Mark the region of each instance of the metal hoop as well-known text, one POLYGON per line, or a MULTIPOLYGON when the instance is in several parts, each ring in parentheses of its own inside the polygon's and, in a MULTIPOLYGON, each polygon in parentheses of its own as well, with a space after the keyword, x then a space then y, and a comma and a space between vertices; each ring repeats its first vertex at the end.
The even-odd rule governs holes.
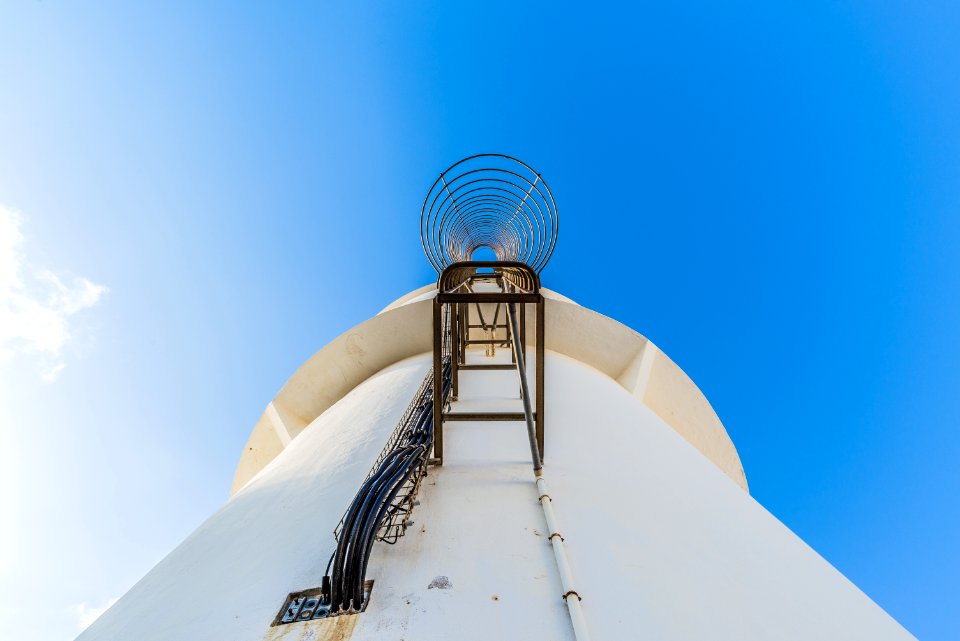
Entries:
POLYGON ((525 263, 539 273, 548 262, 556 244, 559 222, 556 204, 551 191, 538 172, 518 159, 502 154, 478 154, 459 161, 441 173, 426 195, 421 211, 420 226, 421 241, 428 260, 438 273, 451 264, 472 260, 474 252, 483 247, 491 249, 499 261, 511 261, 525 263))

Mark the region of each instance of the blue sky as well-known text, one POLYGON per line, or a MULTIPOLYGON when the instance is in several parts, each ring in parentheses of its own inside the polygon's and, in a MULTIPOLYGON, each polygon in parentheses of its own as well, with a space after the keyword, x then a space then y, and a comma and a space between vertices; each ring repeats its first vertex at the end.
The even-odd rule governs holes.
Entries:
POLYGON ((417 217, 424 193, 441 169, 465 155, 493 150, 519 156, 541 171, 555 193, 562 221, 559 243, 543 282, 647 335, 688 372, 710 399, 740 451, 753 496, 922 640, 960 638, 955 600, 960 589, 959 442, 960 204, 960 10, 955 3, 805 2, 609 6, 548 3, 347 3, 323 8, 266 3, 118 3, 8 2, 0 6, 0 534, 0 639, 63 641, 140 577, 226 499, 241 446, 265 405, 299 364, 335 336, 434 276, 419 246, 417 217))

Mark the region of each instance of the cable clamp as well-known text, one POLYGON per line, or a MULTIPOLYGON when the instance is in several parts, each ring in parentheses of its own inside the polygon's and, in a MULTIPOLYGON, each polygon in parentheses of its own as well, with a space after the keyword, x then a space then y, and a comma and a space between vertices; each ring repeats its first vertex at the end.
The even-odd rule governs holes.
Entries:
POLYGON ((565 540, 563 536, 560 533, 556 532, 552 532, 548 538, 548 540, 552 541, 553 537, 559 537, 561 541, 565 540))
POLYGON ((546 498, 552 502, 552 498, 548 495, 550 494, 543 493, 545 494, 541 494, 538 498, 539 499, 537 500, 542 502, 543 499, 546 498))
POLYGON ((572 595, 576 596, 579 601, 583 600, 581 596, 574 590, 569 590, 561 597, 566 601, 569 596, 572 595))

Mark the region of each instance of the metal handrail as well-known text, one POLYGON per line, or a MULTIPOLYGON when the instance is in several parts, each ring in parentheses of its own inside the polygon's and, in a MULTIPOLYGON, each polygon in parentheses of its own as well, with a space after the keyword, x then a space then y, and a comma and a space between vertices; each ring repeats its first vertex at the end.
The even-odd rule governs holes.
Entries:
POLYGON ((508 281, 523 293, 538 293, 540 289, 540 280, 538 275, 532 267, 521 262, 509 261, 465 261, 451 264, 443 269, 438 279, 438 291, 442 293, 452 293, 466 285, 470 279, 478 276, 501 277, 508 281), (491 269, 490 273, 477 272, 481 269, 491 269))

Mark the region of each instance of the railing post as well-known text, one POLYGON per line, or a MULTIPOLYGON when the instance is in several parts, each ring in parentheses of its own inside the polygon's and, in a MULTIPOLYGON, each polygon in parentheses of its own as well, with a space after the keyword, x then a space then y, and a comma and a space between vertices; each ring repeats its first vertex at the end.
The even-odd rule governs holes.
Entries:
POLYGON ((456 347, 461 362, 466 363, 466 354, 467 340, 469 340, 471 336, 471 330, 469 326, 470 321, 469 304, 462 304, 461 314, 462 324, 461 323, 462 337, 461 344, 456 347))
POLYGON ((539 301, 536 305, 536 411, 536 437, 541 459, 544 459, 544 419, 545 413, 544 409, 545 389, 544 385, 545 367, 545 298, 541 295, 539 301))
POLYGON ((527 304, 522 303, 519 305, 520 311, 520 332, 519 336, 523 347, 524 360, 526 360, 527 350, 526 316, 526 312, 527 304))
POLYGON ((452 388, 452 399, 457 401, 459 392, 459 379, 458 375, 460 356, 459 340, 460 330, 460 303, 450 304, 451 323, 450 321, 451 339, 451 366, 452 388))
POLYGON ((442 304, 435 299, 433 307, 433 403, 434 438, 433 446, 434 456, 442 466, 443 456, 443 426, 442 422, 443 398, 442 368, 443 336, 443 325, 442 304))

